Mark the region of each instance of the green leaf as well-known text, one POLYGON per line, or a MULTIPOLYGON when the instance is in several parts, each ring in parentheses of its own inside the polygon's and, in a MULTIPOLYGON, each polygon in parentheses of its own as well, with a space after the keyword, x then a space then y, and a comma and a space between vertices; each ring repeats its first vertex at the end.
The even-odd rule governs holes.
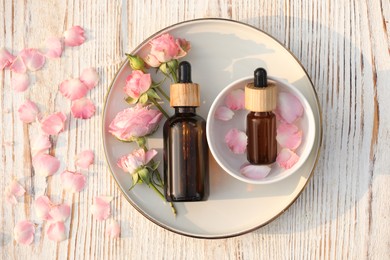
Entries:
POLYGON ((138 99, 135 99, 129 96, 124 100, 131 105, 136 104, 138 101, 138 99))
POLYGON ((153 171, 155 171, 158 167, 160 163, 159 161, 157 162, 153 162, 151 166, 150 166, 153 171))
POLYGON ((138 101, 142 104, 144 104, 148 101, 148 97, 147 93, 145 93, 141 95, 138 101))
POLYGON ((156 91, 151 88, 146 92, 148 96, 149 97, 161 100, 160 96, 158 95, 156 91))
POLYGON ((139 170, 138 173, 139 176, 144 183, 148 185, 150 184, 150 178, 149 171, 145 168, 143 168, 139 170))

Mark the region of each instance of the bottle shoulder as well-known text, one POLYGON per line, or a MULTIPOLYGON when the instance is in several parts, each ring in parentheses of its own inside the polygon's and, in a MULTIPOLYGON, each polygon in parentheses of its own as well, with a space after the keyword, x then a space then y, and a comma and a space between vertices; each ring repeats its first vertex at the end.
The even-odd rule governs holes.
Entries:
POLYGON ((205 125, 206 123, 205 119, 202 117, 196 114, 176 114, 169 118, 168 118, 164 124, 164 127, 169 126, 177 125, 179 124, 186 123, 196 125, 205 125))

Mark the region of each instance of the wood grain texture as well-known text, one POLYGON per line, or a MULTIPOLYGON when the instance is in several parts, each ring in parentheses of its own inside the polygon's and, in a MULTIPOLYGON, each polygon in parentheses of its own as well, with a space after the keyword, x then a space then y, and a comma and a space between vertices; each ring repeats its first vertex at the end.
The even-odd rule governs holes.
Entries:
POLYGON ((259 1, 255 0, 237 1, 228 0, 210 1, 173 0, 115 1, 64 1, 0 0, 0 45, 16 53, 25 47, 42 48, 44 40, 50 36, 57 36, 73 25, 82 25, 87 31, 87 41, 83 46, 66 49, 61 59, 49 60, 43 70, 30 74, 33 85, 24 93, 12 92, 10 71, 0 71, 0 171, 3 175, 0 179, 0 239, 1 259, 390 259, 390 172, 389 168, 390 136, 390 2, 386 0, 326 0, 322 1, 298 0, 259 1), (267 226, 248 234, 235 238, 216 240, 201 240, 184 237, 162 229, 141 216, 121 195, 105 163, 101 137, 101 118, 104 100, 109 85, 124 58, 124 53, 132 50, 147 37, 160 29, 178 22, 202 17, 223 17, 245 22, 269 33, 292 51, 305 67, 316 88, 323 113, 324 139, 320 158, 313 177, 300 197, 284 214, 267 226), (44 115, 60 110, 69 113, 70 103, 57 92, 58 84, 66 78, 79 76, 82 70, 91 66, 97 68, 102 80, 88 95, 97 105, 97 115, 87 121, 69 119, 64 133, 52 139, 54 146, 50 153, 59 157, 62 163, 60 171, 74 168, 74 155, 87 148, 95 150, 96 162, 86 173, 89 181, 86 190, 76 195, 63 192, 58 178, 45 179, 35 174, 31 164, 30 145, 38 130, 37 125, 23 125, 18 118, 17 109, 27 97, 37 103, 44 115), (45 234, 46 225, 40 222, 30 206, 35 198, 44 194, 49 194, 54 202, 72 202, 71 220, 66 222, 69 240, 57 244, 49 240, 45 234), (95 195, 115 195, 112 207, 114 219, 119 219, 122 227, 122 240, 110 240, 104 236, 106 222, 95 222, 89 211, 95 195), (29 218, 38 224, 34 242, 30 247, 14 243, 12 231, 16 222, 29 218), (12 179, 17 179, 28 191, 15 207, 4 202, 4 190, 12 179))

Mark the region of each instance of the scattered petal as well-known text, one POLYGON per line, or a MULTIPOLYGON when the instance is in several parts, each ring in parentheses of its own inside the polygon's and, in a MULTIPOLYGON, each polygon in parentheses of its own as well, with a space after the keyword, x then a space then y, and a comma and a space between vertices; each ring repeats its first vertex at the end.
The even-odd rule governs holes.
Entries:
POLYGON ((88 91, 87 87, 83 82, 78 79, 69 79, 71 80, 66 80, 61 83, 59 87, 59 89, 63 96, 73 101, 74 100, 79 99, 85 96, 88 91))
POLYGON ((30 84, 29 76, 27 74, 23 74, 13 73, 12 76, 11 84, 13 88, 16 92, 23 92, 28 89, 28 88, 30 84))
POLYGON ((47 38, 45 42, 47 50, 45 54, 47 57, 52 58, 57 58, 61 57, 63 49, 62 43, 60 38, 56 37, 49 37, 51 38, 47 38))
POLYGON ((245 105, 245 94, 243 90, 241 89, 237 89, 232 91, 226 96, 225 100, 225 104, 229 109, 233 110, 237 110, 244 109, 245 105))
POLYGON ((28 245, 31 244, 34 238, 35 231, 35 227, 33 223, 29 221, 25 220, 21 221, 19 221, 14 228, 14 238, 17 243, 22 244, 28 245))
POLYGON ((25 190, 16 180, 13 180, 6 188, 5 192, 6 196, 6 201, 10 203, 11 204, 16 204, 17 202, 17 201, 16 197, 20 197, 23 196, 26 191, 25 190))
POLYGON ((303 115, 303 107, 301 103, 297 97, 290 93, 284 92, 280 92, 278 96, 278 103, 275 112, 282 120, 290 124, 292 124, 295 120, 303 115))
POLYGON ((110 216, 111 212, 110 208, 110 204, 109 204, 112 199, 112 197, 105 197, 99 196, 101 197, 96 197, 95 196, 93 205, 91 207, 91 212, 95 219, 99 221, 105 220, 106 219, 110 216))
POLYGON ((64 128, 66 119, 66 115, 65 114, 61 112, 57 112, 46 117, 41 121, 41 127, 43 132, 49 135, 56 135, 60 133, 64 128))
POLYGON ((4 68, 8 68, 12 63, 14 61, 15 57, 11 54, 4 48, 1 48, 0 51, 0 70, 3 70, 4 68))
POLYGON ((62 184, 64 189, 69 191, 73 193, 78 192, 79 192, 85 187, 86 181, 86 176, 80 173, 68 171, 67 170, 63 172, 62 172, 60 176, 62 184))
POLYGON ((34 139, 31 146, 31 154, 34 156, 38 154, 46 152, 47 150, 51 148, 52 144, 51 143, 48 135, 45 134, 41 134, 35 138, 34 139))
POLYGON ((32 163, 34 168, 35 173, 36 173, 42 176, 47 177, 52 175, 57 172, 60 166, 60 162, 57 158, 52 156, 48 154, 37 154, 37 155, 33 157, 32 163))
POLYGON ((53 204, 47 196, 40 196, 35 200, 34 205, 35 211, 37 216, 42 220, 51 220, 52 218, 50 214, 51 209, 53 204))
POLYGON ((93 164, 94 160, 94 152, 91 150, 87 150, 80 152, 76 157, 75 164, 81 168, 86 169, 92 164, 93 164))
POLYGON ((45 62, 45 56, 40 52, 36 49, 32 48, 26 48, 28 49, 23 49, 19 54, 28 70, 32 71, 36 71, 40 69, 44 66, 45 62))
POLYGON ((64 222, 70 215, 70 206, 66 204, 58 204, 60 205, 53 206, 50 210, 49 214, 51 218, 52 221, 59 222, 59 221, 64 222))
POLYGON ((9 68, 12 72, 21 74, 26 73, 27 69, 25 64, 23 60, 20 56, 17 56, 13 61, 9 68))
POLYGON ((241 174, 251 179, 258 180, 264 179, 270 172, 271 171, 271 167, 267 165, 258 165, 244 164, 240 169, 241 174))
POLYGON ((223 121, 227 121, 232 119, 234 115, 234 112, 232 110, 225 106, 221 106, 217 108, 214 115, 215 118, 223 121))
POLYGON ((292 151, 286 148, 285 148, 281 150, 276 159, 276 161, 281 167, 285 169, 289 169, 299 160, 299 156, 292 151))
POLYGON ((87 98, 83 98, 73 101, 72 104, 71 111, 73 116, 76 118, 87 119, 91 118, 95 113, 96 109, 95 106, 91 100, 87 98))
POLYGON ((65 231, 65 226, 63 222, 59 221, 51 224, 50 225, 47 231, 47 236, 48 234, 49 239, 58 242, 60 242, 66 239, 67 239, 67 237, 65 231))
POLYGON ((85 39, 84 34, 84 30, 82 27, 78 26, 74 26, 64 32, 64 42, 66 46, 78 46, 84 43, 85 39))
POLYGON ((291 149, 289 150, 294 150, 298 148, 301 143, 302 139, 302 131, 299 130, 297 126, 291 124, 283 123, 278 126, 277 130, 277 134, 276 138, 277 142, 282 146, 280 147, 291 149))
POLYGON ((99 76, 97 72, 94 68, 86 68, 86 70, 85 68, 81 74, 80 79, 80 80, 85 84, 90 91, 92 89, 98 84, 99 80, 99 76))
POLYGON ((20 120, 25 123, 30 123, 35 122, 39 114, 39 110, 35 103, 27 99, 23 104, 19 107, 18 112, 20 120))
POLYGON ((120 234, 120 226, 118 222, 114 220, 110 220, 112 221, 107 225, 106 230, 106 236, 110 237, 111 238, 119 238, 120 234))
POLYGON ((241 154, 245 153, 247 144, 247 136, 245 133, 234 128, 230 130, 229 130, 227 134, 225 136, 225 141, 231 151, 236 154, 241 154))

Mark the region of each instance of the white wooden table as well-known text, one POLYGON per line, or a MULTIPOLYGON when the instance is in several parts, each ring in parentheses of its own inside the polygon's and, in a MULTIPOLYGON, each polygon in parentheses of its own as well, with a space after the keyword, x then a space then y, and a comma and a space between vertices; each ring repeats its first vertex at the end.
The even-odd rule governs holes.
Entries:
POLYGON ((259 1, 234 1, 230 0, 212 1, 171 0, 161 1, 37 1, 1 0, 0 5, 0 45, 16 53, 25 47, 41 47, 46 37, 59 35, 74 24, 85 27, 88 40, 80 47, 66 49, 61 59, 48 61, 44 69, 32 74, 33 83, 25 93, 15 93, 10 86, 11 71, 0 71, 0 171, 2 175, 0 179, 0 259, 251 259, 390 259, 390 130, 390 4, 389 0, 259 1), (123 59, 125 52, 129 52, 150 35, 162 28, 181 21, 203 17, 222 17, 241 21, 262 29, 277 39, 294 53, 302 63, 314 83, 322 107, 324 132, 321 154, 316 170, 306 189, 292 206, 277 219, 268 225, 251 233, 230 239, 204 240, 184 237, 163 229, 143 217, 122 197, 106 165, 102 146, 101 119, 104 98, 115 73, 123 59), (84 121, 70 119, 65 133, 55 138, 52 153, 61 159, 60 172, 67 167, 73 169, 74 155, 87 148, 95 150, 95 165, 88 170, 88 185, 83 192, 74 194, 63 192, 58 178, 45 179, 34 175, 31 162, 30 147, 32 139, 38 131, 37 127, 25 125, 18 119, 17 109, 26 98, 36 101, 43 112, 69 111, 71 104, 58 93, 58 84, 66 78, 79 76, 83 68, 96 67, 101 77, 99 85, 87 95, 97 104, 97 113, 92 119, 84 121), (67 201, 72 203, 71 219, 66 224, 69 239, 57 244, 46 237, 43 226, 39 223, 34 241, 30 246, 19 245, 13 239, 13 228, 18 221, 25 219, 37 219, 31 205, 35 198, 45 193, 57 202, 67 201), (111 195, 116 197, 112 205, 116 219, 120 220, 123 238, 116 240, 108 239, 104 234, 106 223, 93 220, 90 213, 92 198, 97 195, 111 195), (12 179, 17 179, 27 190, 26 195, 13 207, 4 201, 4 190, 12 179))

